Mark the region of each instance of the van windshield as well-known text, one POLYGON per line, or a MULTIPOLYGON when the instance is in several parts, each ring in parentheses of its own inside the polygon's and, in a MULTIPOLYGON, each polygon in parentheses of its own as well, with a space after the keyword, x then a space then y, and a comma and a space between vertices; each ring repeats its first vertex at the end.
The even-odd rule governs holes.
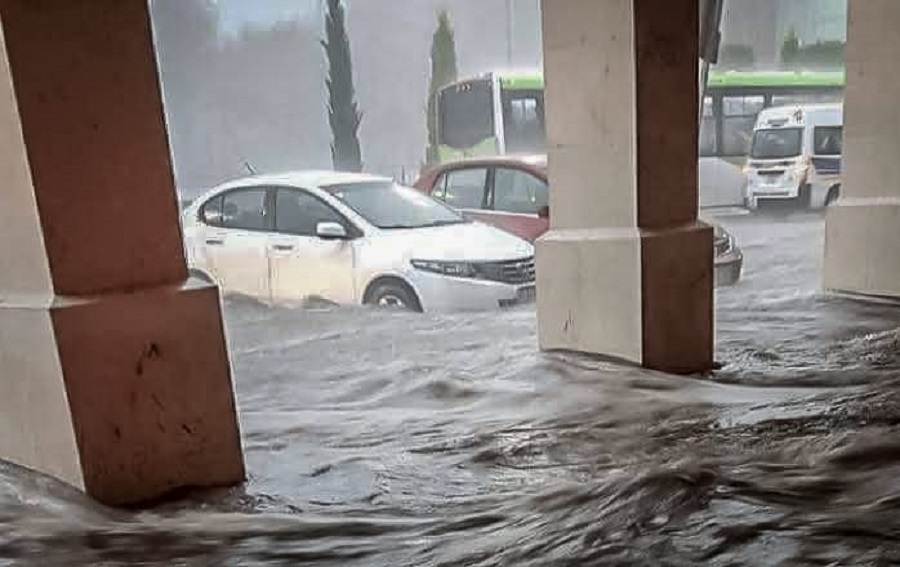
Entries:
POLYGON ((801 154, 803 128, 782 128, 780 129, 768 129, 758 130, 754 133, 751 150, 751 157, 755 159, 777 159, 792 158, 801 154))

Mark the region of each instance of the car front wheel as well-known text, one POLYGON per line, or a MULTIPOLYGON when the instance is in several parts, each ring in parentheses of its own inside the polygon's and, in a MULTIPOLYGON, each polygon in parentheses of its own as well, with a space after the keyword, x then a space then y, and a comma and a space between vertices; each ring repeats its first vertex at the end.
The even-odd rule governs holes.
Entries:
POLYGON ((419 302, 413 291, 400 282, 394 281, 384 281, 376 285, 367 295, 366 304, 384 308, 417 311, 422 310, 419 302))

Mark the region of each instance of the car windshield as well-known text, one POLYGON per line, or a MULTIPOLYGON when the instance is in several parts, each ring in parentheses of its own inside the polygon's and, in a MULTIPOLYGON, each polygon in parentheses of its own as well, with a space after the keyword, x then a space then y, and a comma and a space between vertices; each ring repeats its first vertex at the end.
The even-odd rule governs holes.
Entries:
POLYGON ((431 227, 466 223, 468 221, 450 208, 429 197, 409 188, 401 186, 389 181, 367 181, 325 186, 321 188, 339 200, 374 226, 381 229, 407 229, 431 227))
POLYGON ((754 133, 751 151, 751 157, 755 159, 781 159, 795 157, 801 154, 802 128, 784 128, 782 129, 772 129, 758 130, 754 133))

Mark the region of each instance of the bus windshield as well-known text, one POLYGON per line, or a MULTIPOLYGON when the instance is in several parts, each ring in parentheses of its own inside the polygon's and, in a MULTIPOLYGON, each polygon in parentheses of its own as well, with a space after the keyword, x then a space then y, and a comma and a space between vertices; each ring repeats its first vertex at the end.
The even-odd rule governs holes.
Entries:
POLYGON ((757 130, 753 136, 750 157, 756 159, 784 159, 799 156, 802 150, 802 128, 783 128, 779 129, 769 129, 757 130))
POLYGON ((456 150, 468 150, 494 138, 493 89, 490 80, 473 80, 448 87, 441 92, 438 105, 439 135, 441 144, 456 150))

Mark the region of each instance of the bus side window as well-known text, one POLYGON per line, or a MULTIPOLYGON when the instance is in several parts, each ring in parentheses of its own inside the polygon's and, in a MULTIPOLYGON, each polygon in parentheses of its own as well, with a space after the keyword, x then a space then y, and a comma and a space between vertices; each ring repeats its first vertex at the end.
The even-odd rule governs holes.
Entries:
POLYGON ((720 150, 723 156, 744 156, 748 154, 755 124, 758 115, 765 105, 765 98, 760 95, 746 96, 727 96, 723 98, 723 138, 720 142, 721 146, 720 150))
POLYGON ((517 96, 508 95, 503 105, 507 151, 512 153, 519 152, 536 152, 544 149, 545 139, 545 133, 543 99, 537 93, 529 94, 517 93, 517 96))

